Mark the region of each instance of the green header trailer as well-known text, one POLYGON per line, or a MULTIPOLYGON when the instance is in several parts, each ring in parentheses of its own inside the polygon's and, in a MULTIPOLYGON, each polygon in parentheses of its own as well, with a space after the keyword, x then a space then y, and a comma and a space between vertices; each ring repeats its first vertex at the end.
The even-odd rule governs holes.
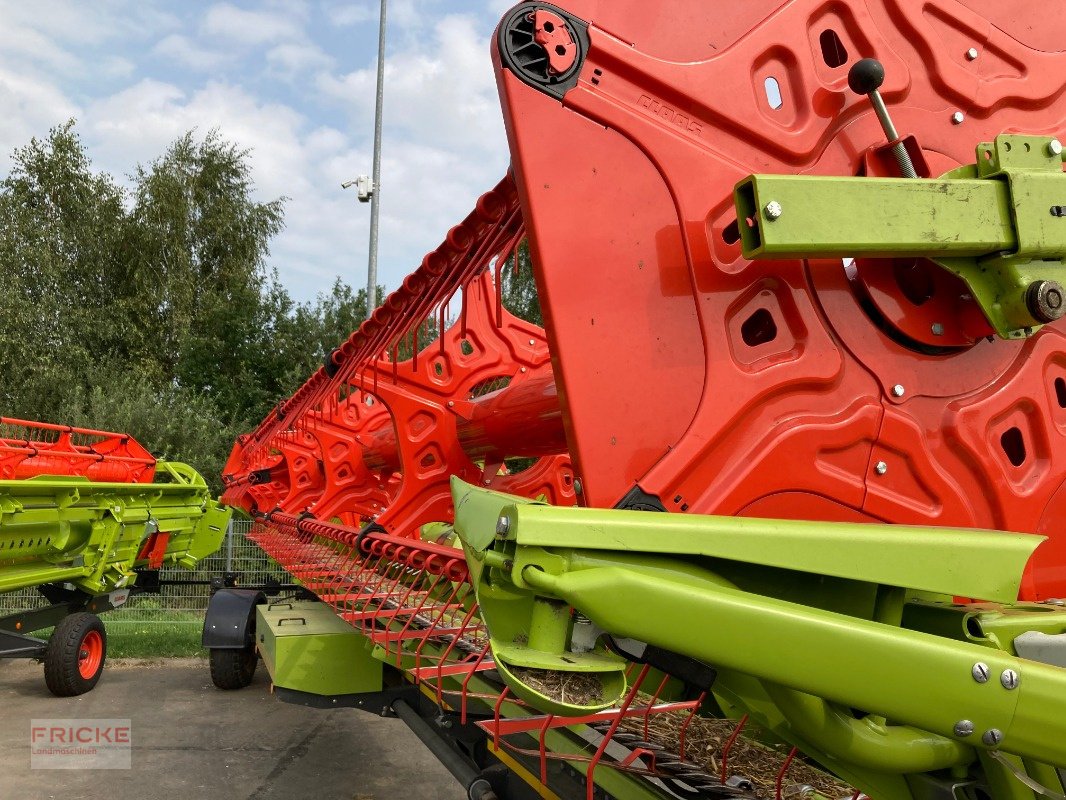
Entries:
POLYGON ((159 590, 159 570, 165 566, 192 567, 219 548, 232 512, 213 500, 204 478, 186 464, 155 460, 130 437, 120 434, 0 418, 0 475, 18 478, 0 480, 0 594, 35 588, 48 604, 0 617, 0 657, 43 660, 47 687, 58 696, 80 695, 96 686, 106 658, 106 632, 97 614, 122 606, 135 593, 159 590), (55 628, 48 640, 29 635, 48 628, 55 628))

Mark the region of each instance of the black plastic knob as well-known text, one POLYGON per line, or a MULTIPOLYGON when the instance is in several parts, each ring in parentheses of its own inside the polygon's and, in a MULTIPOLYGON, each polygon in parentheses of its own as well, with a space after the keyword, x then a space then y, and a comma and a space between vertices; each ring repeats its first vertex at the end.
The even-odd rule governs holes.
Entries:
POLYGON ((861 95, 867 95, 880 88, 884 81, 885 73, 882 63, 876 59, 870 58, 864 58, 853 65, 848 74, 848 84, 853 91, 861 95))

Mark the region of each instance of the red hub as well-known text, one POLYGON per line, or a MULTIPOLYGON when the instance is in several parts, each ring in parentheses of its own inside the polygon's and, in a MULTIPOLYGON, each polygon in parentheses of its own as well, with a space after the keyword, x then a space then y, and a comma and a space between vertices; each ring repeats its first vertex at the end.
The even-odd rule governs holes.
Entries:
POLYGON ((104 649, 103 639, 99 631, 89 630, 83 639, 79 647, 78 667, 80 676, 84 679, 88 680, 94 677, 101 667, 104 649))

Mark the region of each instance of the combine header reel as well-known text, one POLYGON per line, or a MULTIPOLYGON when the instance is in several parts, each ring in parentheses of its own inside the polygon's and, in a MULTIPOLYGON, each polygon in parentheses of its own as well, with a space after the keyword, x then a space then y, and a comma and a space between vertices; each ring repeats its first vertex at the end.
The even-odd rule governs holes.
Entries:
POLYGON ((106 660, 106 632, 97 614, 120 607, 135 593, 159 589, 158 571, 163 565, 190 567, 219 548, 231 513, 212 500, 204 479, 187 465, 158 461, 128 435, 0 417, 0 594, 35 587, 48 604, 0 617, 0 658, 36 658, 43 662, 47 687, 58 696, 79 695, 94 688, 106 660), (47 641, 28 634, 55 627, 47 641))
MULTIPOLYGON (((1066 795, 1066 540, 1066 339, 1063 332, 1066 187, 1059 136, 1066 135, 1065 7, 955 0, 738 4, 573 1, 565 6, 525 2, 505 14, 492 45, 513 170, 293 396, 236 444, 226 469, 226 500, 254 514, 258 541, 323 602, 299 607, 298 620, 333 611, 365 647, 352 661, 373 689, 304 688, 290 669, 281 688, 289 699, 396 713, 433 745, 474 796, 753 797, 872 797, 878 800, 1028 800, 1066 795), (545 328, 514 318, 501 300, 502 277, 528 237, 545 328)), ((261 608, 259 650, 277 648, 278 612, 261 608)))

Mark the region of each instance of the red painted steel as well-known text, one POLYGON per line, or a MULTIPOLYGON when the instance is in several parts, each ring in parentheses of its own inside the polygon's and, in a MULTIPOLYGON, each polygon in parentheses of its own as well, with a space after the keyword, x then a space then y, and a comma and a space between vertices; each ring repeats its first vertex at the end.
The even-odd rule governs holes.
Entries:
MULTIPOLYGON (((884 95, 897 127, 917 149, 922 169, 937 174, 974 159, 974 146, 1006 130, 1061 135, 1065 128, 1066 6, 966 0, 890 0, 876 4, 819 0, 727 5, 678 0, 657 3, 653 14, 637 0, 571 0, 562 9, 587 24, 588 47, 575 82, 560 99, 524 83, 493 49, 516 181, 534 260, 571 454, 589 505, 613 506, 635 483, 674 511, 993 528, 1047 534, 1025 577, 1023 597, 1039 599, 1066 594, 1066 541, 1054 522, 1066 515, 1066 357, 1063 324, 1048 325, 1028 342, 984 341, 987 330, 954 280, 936 278, 924 302, 909 284, 927 277, 921 264, 893 272, 892 263, 860 264, 852 273, 840 260, 749 262, 741 258, 731 188, 749 173, 883 174, 883 134, 868 101, 846 89, 847 68, 863 56, 885 63, 884 95), (824 32, 832 30, 842 49, 822 50, 824 32), (924 347, 899 343, 904 333, 924 347)), ((877 225, 879 209, 850 209, 877 225)))
POLYGON ((0 417, 0 480, 23 480, 42 475, 63 476, 83 476, 98 482, 151 483, 154 478, 156 459, 131 437, 125 434, 11 418, 0 417))
POLYGON ((480 200, 476 209, 421 266, 331 357, 328 368, 322 368, 252 434, 239 438, 224 471, 225 501, 252 510, 304 513, 358 527, 372 520, 390 532, 416 537, 422 524, 453 519, 449 482, 452 475, 515 495, 544 496, 555 503, 573 504, 576 494, 543 330, 512 315, 501 306, 501 275, 523 234, 513 182, 509 177, 480 200), (424 336, 428 320, 439 336, 424 336), (532 463, 517 463, 514 458, 533 459, 532 463))
MULTIPOLYGON (((678 758, 685 761, 685 731, 704 699, 664 704, 641 667, 620 707, 577 719, 533 713, 502 715, 516 701, 506 689, 482 696, 467 691, 474 674, 493 667, 461 552, 445 542, 422 542, 426 523, 452 521, 449 476, 556 503, 613 507, 636 486, 674 512, 979 527, 1047 534, 1024 579, 1023 598, 1066 595, 1066 540, 1055 523, 1066 514, 1066 322, 1047 326, 1027 342, 986 340, 990 329, 958 282, 928 262, 818 259, 750 263, 741 254, 731 189, 750 173, 892 176, 896 168, 869 102, 847 90, 847 69, 861 57, 877 57, 887 67, 883 95, 920 176, 938 175, 973 159, 975 145, 1005 131, 1062 135, 1066 126, 1066 7, 1009 0, 805 0, 723 4, 692 0, 572 0, 508 13, 492 47, 513 169, 292 397, 236 443, 225 470, 226 500, 256 514, 254 537, 278 562, 387 653, 387 658, 464 715, 473 696, 495 713, 479 723, 500 747, 537 758, 545 781, 549 757, 584 763, 591 781, 598 764, 659 777, 660 753, 637 746, 622 763, 609 758, 607 744, 625 718, 684 713, 678 758), (546 327, 519 321, 501 306, 501 278, 523 236, 528 236, 546 327), (544 747, 549 729, 593 724, 602 736, 587 755, 561 756, 544 747), (500 51, 516 43, 543 49, 519 60, 500 51), (528 469, 513 471, 522 456, 537 459, 528 469)), ((794 751, 782 759, 775 789, 781 796, 794 751)), ((728 779, 729 752, 742 721, 722 753, 720 781, 728 779)), ((877 225, 879 209, 848 209, 877 225)))
MULTIPOLYGON (((1066 358, 1063 323, 1046 326, 1027 342, 986 340, 989 328, 959 284, 926 261, 818 260, 750 263, 741 257, 731 188, 749 173, 894 174, 883 133, 867 100, 847 90, 847 69, 863 56, 885 63, 884 97, 920 175, 937 175, 973 159, 974 145, 1007 130, 1050 135, 1064 130, 1066 7, 970 0, 815 0, 722 6, 689 0, 663 0, 650 12, 635 0, 576 0, 522 10, 525 41, 543 49, 541 87, 504 53, 510 34, 497 36, 492 48, 514 169, 301 388, 236 445, 226 468, 226 500, 252 510, 305 514, 358 528, 373 520, 392 534, 413 537, 426 522, 451 520, 449 476, 555 502, 612 507, 635 487, 658 498, 668 511, 974 527, 1047 534, 1024 579, 1023 598, 1066 595, 1066 540, 1055 527, 1066 510, 1066 358), (501 308, 500 278, 522 236, 528 236, 546 325, 543 331, 501 308), (513 473, 519 455, 537 458, 529 469, 513 473)), ((849 209, 877 225, 879 209, 849 209)))

